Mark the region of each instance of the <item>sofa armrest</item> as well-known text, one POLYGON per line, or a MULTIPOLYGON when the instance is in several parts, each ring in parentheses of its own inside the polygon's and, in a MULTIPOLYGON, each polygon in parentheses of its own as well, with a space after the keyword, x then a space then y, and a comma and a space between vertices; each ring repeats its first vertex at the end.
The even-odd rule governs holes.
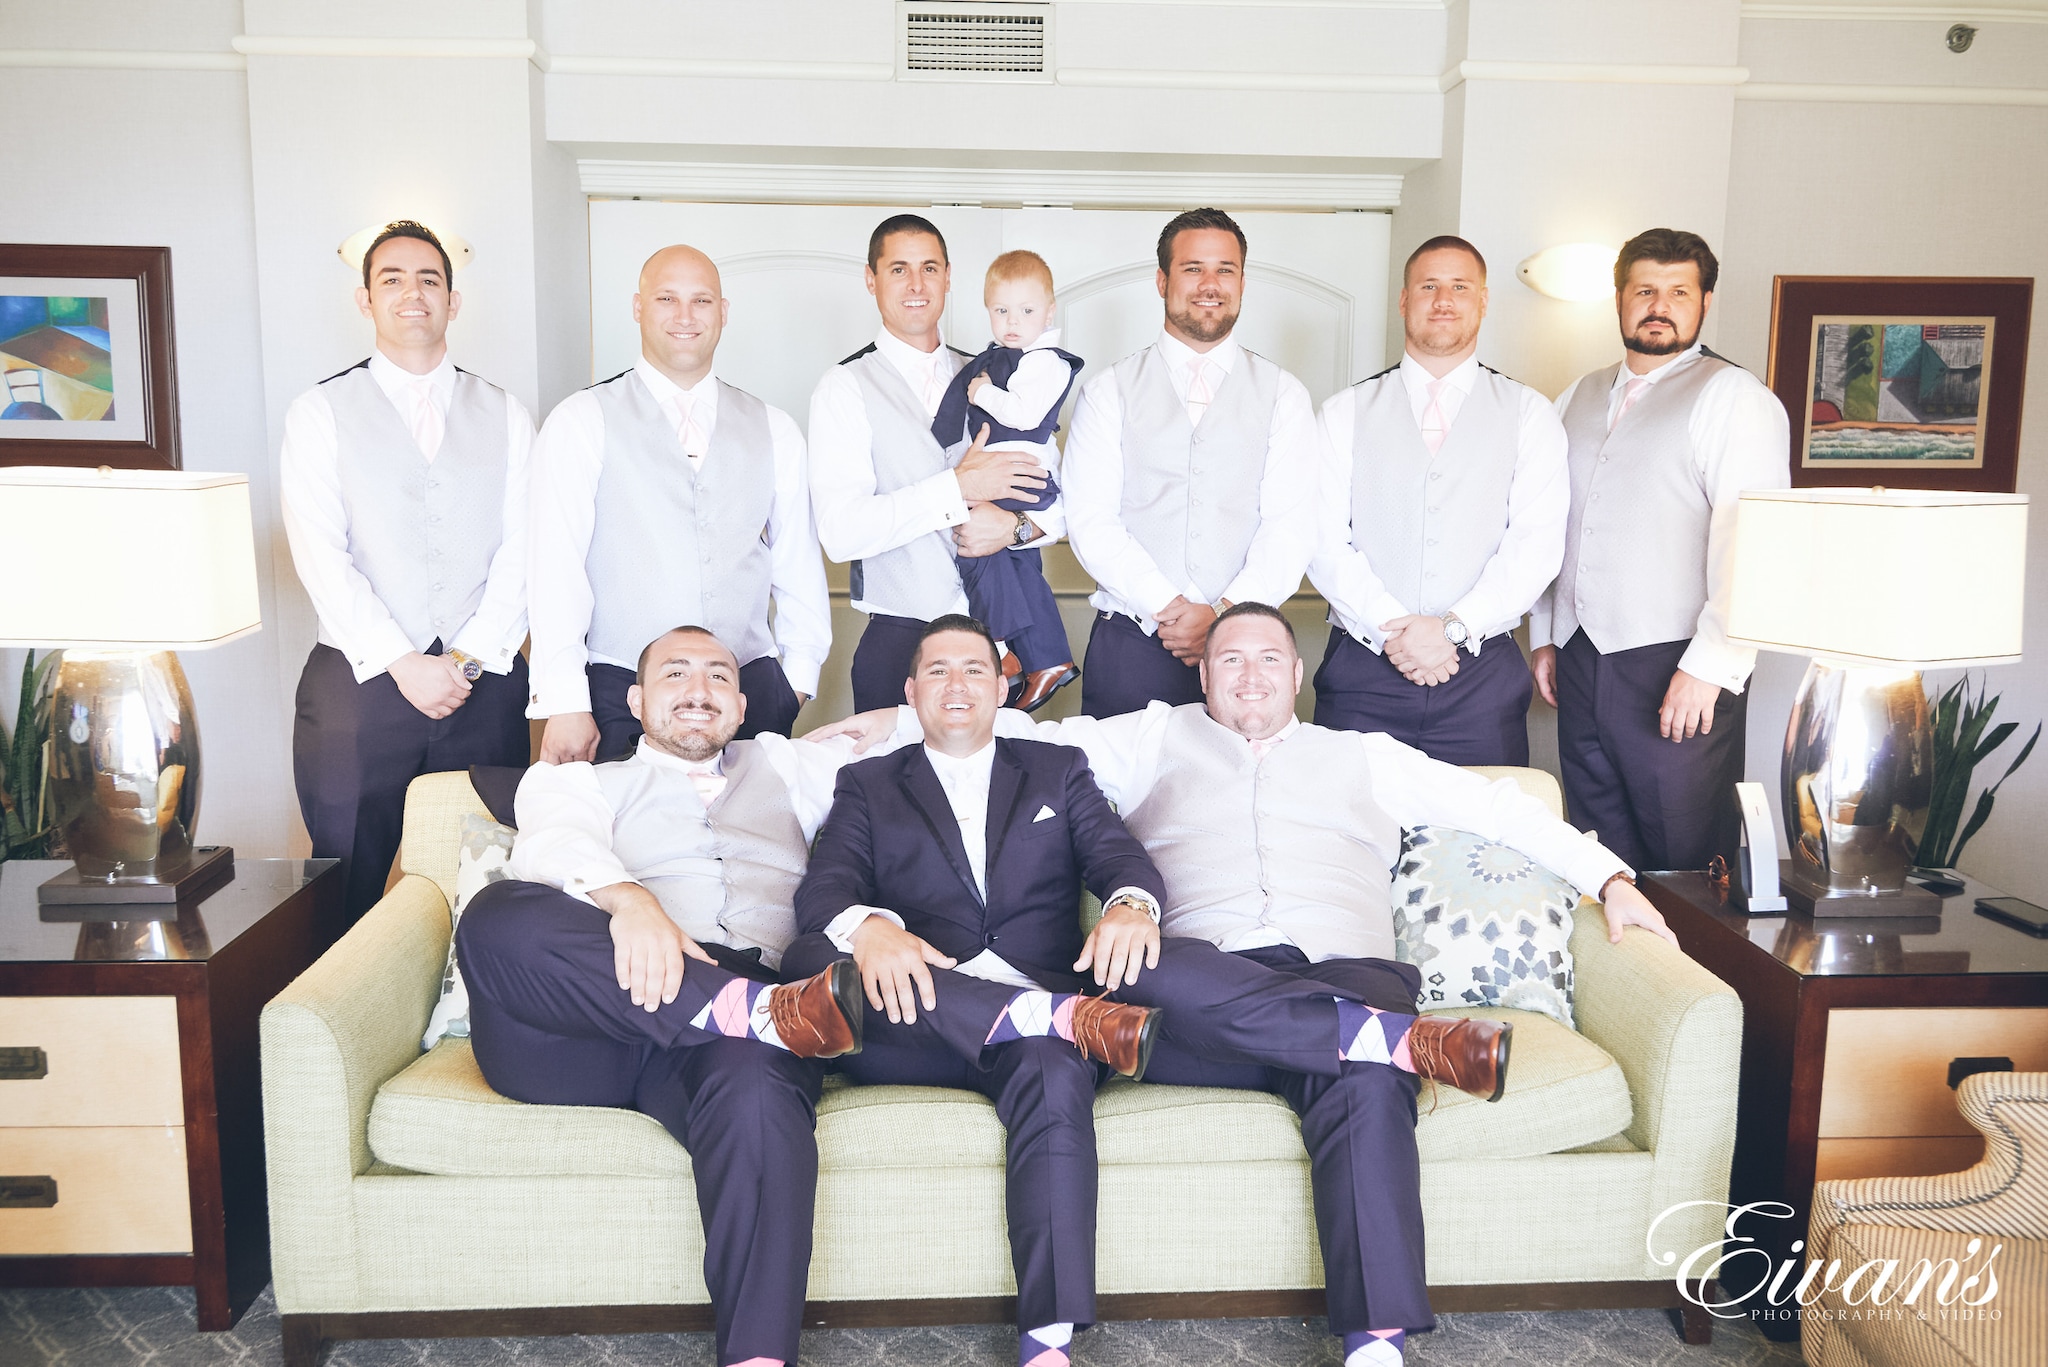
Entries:
POLYGON ((260 1020, 261 1070, 273 1266, 280 1309, 289 1312, 344 1298, 354 1281, 355 1253, 349 1183, 373 1162, 366 1136, 368 1113, 378 1087, 419 1057, 421 1035, 439 991, 450 935, 449 904, 428 877, 406 876, 371 909, 358 924, 263 1009, 260 1020))
MULTIPOLYGON (((1669 943, 1643 929, 1627 928, 1619 945, 1608 942, 1606 918, 1598 903, 1586 898, 1577 907, 1571 946, 1575 962, 1577 1023, 1581 1032, 1617 1059, 1628 1081, 1633 1111, 1626 1137, 1635 1147, 1655 1154, 1651 1211, 1660 1213, 1683 1202, 1725 1202, 1737 1123, 1743 1005, 1731 988, 1669 943)), ((1683 1254, 1717 1239, 1726 1211, 1702 1204, 1674 1213, 1657 1227, 1658 1250, 1683 1254)))

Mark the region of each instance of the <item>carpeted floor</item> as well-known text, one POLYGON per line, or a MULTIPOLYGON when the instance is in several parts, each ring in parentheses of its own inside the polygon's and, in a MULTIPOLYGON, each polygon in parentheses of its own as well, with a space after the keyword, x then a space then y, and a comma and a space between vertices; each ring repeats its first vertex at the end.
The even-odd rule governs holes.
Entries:
MULTIPOLYGON (((0 1291, 0 1367, 276 1367, 281 1362, 278 1319, 268 1291, 229 1334, 196 1334, 189 1290, 145 1289, 0 1291)), ((1720 1322, 1710 1346, 1689 1347, 1680 1340, 1670 1316, 1659 1310, 1444 1315, 1436 1332, 1412 1341, 1407 1360, 1430 1367, 1492 1367, 1497 1364, 1609 1367, 1666 1364, 1684 1367, 1797 1367, 1797 1346, 1766 1341, 1744 1320, 1720 1322)), ((1084 1367, 1335 1367, 1340 1360, 1321 1320, 1261 1320, 1122 1322, 1102 1325, 1076 1338, 1076 1363, 1084 1367)), ((558 1367, 712 1367, 709 1334, 569 1338, 372 1341, 335 1344, 327 1354, 330 1367, 463 1367, 501 1363, 558 1367)), ((1015 1331, 999 1326, 946 1326, 896 1330, 821 1330, 804 1335, 803 1360, 810 1367, 1012 1367, 1016 1359, 1015 1331)))

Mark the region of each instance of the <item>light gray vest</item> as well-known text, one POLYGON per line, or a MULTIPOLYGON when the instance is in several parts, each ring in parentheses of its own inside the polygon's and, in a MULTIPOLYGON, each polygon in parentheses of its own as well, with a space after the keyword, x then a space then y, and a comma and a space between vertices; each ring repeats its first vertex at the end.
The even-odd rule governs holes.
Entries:
POLYGON ((1113 369, 1123 411, 1121 437, 1124 483, 1120 510, 1122 521, 1165 576, 1176 585, 1193 582, 1206 602, 1215 602, 1241 570, 1259 525, 1259 493, 1281 370, 1247 349, 1217 390, 1198 427, 1192 424, 1169 375, 1169 365, 1154 345, 1122 360, 1113 369))
POLYGON ((586 642, 592 652, 617 660, 635 661, 646 644, 679 624, 708 627, 745 664, 776 651, 769 620, 771 574, 767 530, 775 494, 775 457, 764 403, 720 381, 717 414, 701 469, 693 468, 667 415, 635 371, 629 372, 593 387, 604 421, 603 463, 596 494, 594 529, 586 563, 594 603, 586 642))
POLYGON ((1437 455, 1432 458, 1418 425, 1398 366, 1355 387, 1351 538, 1390 593, 1409 612, 1436 616, 1453 607, 1477 582, 1508 531, 1510 495, 1519 447, 1520 394, 1524 387, 1482 366, 1437 455))
POLYGON ((1124 818, 1164 877, 1168 897, 1162 923, 1165 934, 1223 942, 1255 926, 1278 928, 1314 962, 1334 957, 1394 958, 1395 943, 1389 875, 1401 849, 1400 827, 1372 798, 1370 763, 1355 735, 1305 724, 1258 761, 1244 740, 1208 716, 1201 703, 1178 706, 1168 722, 1155 786, 1124 818))
POLYGON ((730 743, 724 753, 725 789, 707 809, 686 772, 633 758, 594 766, 600 787, 614 811, 613 850, 631 878, 654 893, 671 918, 693 939, 761 950, 763 962, 773 968, 797 933, 792 899, 807 866, 807 845, 783 780, 753 740, 730 743))
MULTIPOLYGON (((336 422, 338 478, 347 522, 348 555, 415 649, 424 651, 437 638, 450 647, 483 599, 492 559, 501 544, 508 455, 508 416, 504 391, 458 369, 441 446, 430 463, 414 441, 408 424, 372 376, 366 362, 321 383, 336 422)), ((319 640, 334 646, 323 625, 319 640)))
POLYGON ((1607 429, 1608 402, 1619 363, 1581 379, 1562 418, 1569 441, 1571 501, 1563 564, 1553 591, 1552 636, 1562 646, 1580 626, 1602 654, 1692 638, 1707 597, 1707 553, 1712 504, 1689 432, 1692 411, 1707 383, 1733 364, 1704 350, 1695 360, 1676 363, 1623 416, 1610 435, 1607 429))
MULTIPOLYGON (((842 363, 858 384, 871 435, 871 455, 879 494, 908 487, 951 467, 954 462, 931 434, 931 419, 894 366, 873 347, 842 363)), ((949 533, 933 530, 889 551, 852 562, 850 573, 851 597, 888 614, 928 621, 953 610, 962 591, 949 533)), ((966 358, 948 349, 955 373, 966 358)))

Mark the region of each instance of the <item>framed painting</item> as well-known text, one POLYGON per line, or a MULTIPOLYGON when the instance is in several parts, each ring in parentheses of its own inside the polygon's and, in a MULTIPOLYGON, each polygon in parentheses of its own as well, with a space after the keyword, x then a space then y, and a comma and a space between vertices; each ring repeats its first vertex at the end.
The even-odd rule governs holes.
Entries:
POLYGON ((2033 280, 2023 278, 1814 277, 1775 277, 1768 383, 1791 415, 1791 481, 1794 487, 1859 485, 1992 492, 2015 490, 2033 280))
POLYGON ((0 244, 0 403, 0 464, 179 468, 169 248, 0 244))

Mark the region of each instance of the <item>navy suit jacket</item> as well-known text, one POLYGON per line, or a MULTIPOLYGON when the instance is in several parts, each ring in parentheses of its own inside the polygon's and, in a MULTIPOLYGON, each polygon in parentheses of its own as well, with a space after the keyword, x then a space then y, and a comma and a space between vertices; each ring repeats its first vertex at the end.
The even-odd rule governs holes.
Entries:
POLYGON ((1077 909, 1083 884, 1100 899, 1125 886, 1140 887, 1165 902, 1163 880, 1142 846, 1108 804, 1079 748, 997 738, 991 776, 987 830, 987 904, 977 891, 955 814, 922 744, 849 765, 839 773, 833 806, 817 838, 795 901, 796 919, 804 933, 819 932, 851 905, 871 905, 899 913, 909 931, 963 964, 988 949, 1047 987, 1073 989, 1083 982, 1071 969, 1083 941, 1077 909))

